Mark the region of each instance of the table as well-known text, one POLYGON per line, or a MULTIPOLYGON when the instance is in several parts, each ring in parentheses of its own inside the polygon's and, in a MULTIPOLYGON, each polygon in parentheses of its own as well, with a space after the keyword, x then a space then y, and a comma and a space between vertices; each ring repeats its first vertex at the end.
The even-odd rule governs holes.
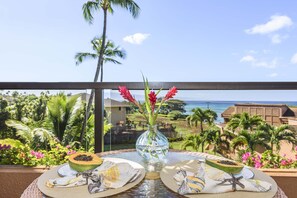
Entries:
MULTIPOLYGON (((113 196, 115 198, 120 198, 143 197, 147 197, 170 198, 183 197, 170 190, 164 185, 160 179, 154 180, 150 180, 144 179, 141 183, 127 191, 123 193, 113 196)), ((180 161, 196 159, 208 157, 211 158, 217 158, 217 157, 205 153, 195 152, 191 152, 176 150, 170 150, 167 157, 167 164, 172 164, 180 161)), ((134 149, 128 149, 124 150, 113 151, 100 153, 98 155, 102 157, 108 157, 121 158, 131 160, 137 162, 145 167, 144 161, 142 159, 137 153, 134 149)), ((26 188, 21 197, 22 198, 41 198, 45 197, 39 190, 37 186, 37 178, 26 188)), ((279 187, 277 193, 273 198, 288 198, 284 193, 279 187)))

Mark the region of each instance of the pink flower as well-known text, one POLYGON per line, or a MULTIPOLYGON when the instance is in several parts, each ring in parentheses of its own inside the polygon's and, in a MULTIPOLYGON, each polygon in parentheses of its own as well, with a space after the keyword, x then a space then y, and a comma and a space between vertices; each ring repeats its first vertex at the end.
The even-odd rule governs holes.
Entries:
POLYGON ((71 155, 77 152, 74 150, 69 150, 71 151, 67 151, 67 155, 71 155))
POLYGON ((130 92, 127 88, 126 86, 121 86, 117 87, 119 88, 120 95, 125 99, 129 101, 130 102, 135 103, 136 100, 133 97, 130 92))
POLYGON ((69 145, 67 145, 66 148, 69 149, 72 147, 69 145))
POLYGON ((297 151, 297 146, 295 146, 295 151, 297 151))
POLYGON ((174 85, 167 93, 164 98, 165 101, 169 100, 169 99, 174 97, 175 96, 177 92, 177 89, 174 85))
POLYGON ((250 158, 251 154, 250 152, 246 152, 244 155, 243 153, 242 160, 245 162, 250 158))
POLYGON ((155 92, 153 91, 151 91, 148 95, 151 106, 151 110, 154 111, 156 102, 157 100, 157 96, 155 92))
POLYGON ((40 159, 44 157, 44 154, 43 153, 32 150, 31 149, 30 154, 34 156, 38 159, 40 159))
POLYGON ((281 164, 282 166, 286 166, 287 165, 287 161, 285 160, 281 160, 281 164))
POLYGON ((254 167, 257 168, 261 168, 263 166, 262 163, 257 161, 258 162, 256 162, 254 167))

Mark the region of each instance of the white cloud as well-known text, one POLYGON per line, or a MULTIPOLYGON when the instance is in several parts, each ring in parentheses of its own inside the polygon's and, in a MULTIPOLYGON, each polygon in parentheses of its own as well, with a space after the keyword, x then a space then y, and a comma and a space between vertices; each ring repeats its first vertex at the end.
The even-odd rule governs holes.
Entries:
POLYGON ((274 78, 272 77, 277 77, 278 75, 278 73, 272 73, 267 76, 274 78))
POLYGON ((270 17, 270 21, 264 24, 255 25, 255 26, 249 29, 245 30, 246 33, 251 34, 267 34, 278 31, 279 30, 283 28, 292 26, 293 24, 293 22, 290 17, 283 15, 284 16, 274 15, 270 17))
POLYGON ((251 63, 252 66, 257 67, 261 67, 270 69, 275 68, 278 66, 278 62, 277 58, 275 58, 271 61, 259 60, 254 57, 250 55, 245 55, 247 56, 242 57, 240 61, 241 62, 251 63))
POLYGON ((240 61, 241 62, 255 62, 256 60, 253 56, 249 55, 245 55, 247 56, 242 57, 240 61))
POLYGON ((271 36, 271 40, 273 44, 278 44, 280 43, 285 39, 289 37, 287 35, 283 36, 278 34, 275 34, 271 36))
POLYGON ((297 53, 295 53, 291 59, 291 63, 293 64, 297 64, 297 53))
POLYGON ((151 34, 136 33, 135 34, 127 36, 123 38, 124 41, 132 44, 136 44, 139 45, 143 43, 143 41, 147 39, 150 35, 151 34))

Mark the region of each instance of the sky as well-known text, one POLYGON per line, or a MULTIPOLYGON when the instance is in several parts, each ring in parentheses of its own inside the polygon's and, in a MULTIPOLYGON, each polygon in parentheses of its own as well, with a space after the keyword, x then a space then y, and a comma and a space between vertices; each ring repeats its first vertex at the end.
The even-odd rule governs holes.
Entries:
MULTIPOLYGON (((119 60, 122 65, 105 64, 104 81, 142 81, 141 73, 148 77, 149 81, 231 81, 296 81, 297 63, 297 15, 296 11, 297 1, 289 0, 252 0, 246 1, 224 0, 187 0, 183 1, 161 0, 135 0, 141 8, 140 16, 135 19, 127 11, 115 6, 113 15, 108 15, 107 36, 117 45, 126 50, 128 57, 124 60, 119 60)), ((87 61, 79 66, 75 65, 74 55, 78 52, 92 52, 90 41, 96 36, 102 35, 102 13, 95 14, 95 20, 93 25, 87 24, 82 15, 82 6, 85 1, 79 0, 46 0, 8 1, 0 0, 0 40, 1 74, 0 81, 31 82, 89 82, 93 80, 97 61, 87 61)), ((297 98, 295 94, 291 94, 290 99, 297 98)))

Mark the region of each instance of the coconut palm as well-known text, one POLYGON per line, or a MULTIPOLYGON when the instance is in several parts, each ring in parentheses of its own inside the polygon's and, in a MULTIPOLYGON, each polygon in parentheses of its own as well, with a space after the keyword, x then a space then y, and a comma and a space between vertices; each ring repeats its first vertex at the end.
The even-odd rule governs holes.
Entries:
MULTIPOLYGON (((108 40, 103 52, 103 61, 101 67, 101 83, 103 80, 103 64, 106 63, 110 62, 116 64, 120 64, 122 63, 115 59, 118 57, 124 59, 126 56, 126 52, 122 48, 121 50, 119 46, 115 47, 115 44, 111 41, 108 40)), ((91 42, 91 43, 94 53, 82 52, 84 53, 77 53, 75 56, 77 66, 78 65, 84 61, 88 59, 97 59, 100 57, 100 53, 101 47, 103 43, 102 38, 99 38, 95 37, 91 42)), ((93 91, 92 91, 87 108, 86 115, 85 119, 90 117, 89 114, 90 109, 92 104, 92 101, 90 104, 90 101, 93 96, 93 91)), ((86 120, 84 120, 83 123, 81 132, 80 137, 80 141, 82 144, 82 142, 84 135, 86 124, 86 120)))
POLYGON ((55 96, 54 96, 49 100, 47 104, 48 112, 48 116, 51 128, 54 133, 61 142, 63 139, 66 128, 69 125, 76 114, 76 113, 81 107, 81 101, 78 94, 70 97, 68 97, 62 93, 59 94, 55 96))
POLYGON ((202 134, 204 130, 203 126, 203 123, 207 123, 208 125, 212 125, 215 120, 217 119, 217 113, 209 109, 204 110, 198 107, 193 109, 192 110, 193 114, 188 116, 186 119, 190 125, 194 124, 197 128, 199 122, 200 126, 200 131, 202 134))
POLYGON ((239 128, 243 130, 249 130, 253 131, 254 128, 260 125, 264 122, 262 118, 259 116, 257 115, 251 116, 247 113, 245 112, 241 114, 237 114, 233 115, 227 125, 227 128, 232 130, 233 131, 239 128))
MULTIPOLYGON (((113 6, 117 6, 127 10, 131 13, 134 18, 135 18, 139 15, 140 9, 138 5, 133 1, 135 0, 92 0, 85 3, 84 3, 83 7, 82 7, 84 19, 91 24, 93 23, 94 16, 93 16, 95 12, 97 12, 101 10, 103 11, 103 22, 102 39, 102 43, 99 52, 99 56, 98 58, 96 71, 95 73, 94 82, 97 82, 103 61, 104 51, 106 44, 106 38, 107 20, 107 16, 108 12, 112 14, 114 12, 113 7, 113 6)), ((86 122, 89 117, 89 113, 93 102, 94 92, 92 89, 91 94, 88 103, 87 109, 83 126, 82 130, 82 134, 80 139, 82 143, 83 135, 86 126, 86 122)))
POLYGON ((266 142, 266 135, 263 131, 259 130, 252 132, 245 130, 243 130, 238 133, 238 134, 231 142, 231 146, 234 150, 235 149, 239 146, 246 146, 252 153, 254 152, 257 145, 263 146, 268 149, 270 149, 270 147, 266 142))
MULTIPOLYGON (((103 79, 103 65, 106 63, 110 62, 116 64, 122 64, 118 60, 114 59, 118 57, 124 59, 126 56, 126 52, 118 46, 116 47, 114 43, 112 41, 108 40, 106 44, 106 46, 103 53, 103 59, 101 67, 101 71, 100 80, 102 83, 103 79)), ((100 51, 102 44, 102 38, 95 37, 91 42, 92 47, 94 52, 93 53, 83 52, 77 53, 75 56, 76 61, 76 65, 78 65, 82 63, 84 61, 88 59, 98 59, 100 55, 100 51)))
POLYGON ((265 131, 267 140, 270 144, 270 146, 273 153, 274 149, 274 146, 276 146, 276 148, 279 152, 280 148, 280 141, 285 141, 289 143, 292 143, 292 145, 296 144, 296 134, 293 128, 288 125, 273 126, 268 124, 264 124, 259 126, 259 130, 265 131))

